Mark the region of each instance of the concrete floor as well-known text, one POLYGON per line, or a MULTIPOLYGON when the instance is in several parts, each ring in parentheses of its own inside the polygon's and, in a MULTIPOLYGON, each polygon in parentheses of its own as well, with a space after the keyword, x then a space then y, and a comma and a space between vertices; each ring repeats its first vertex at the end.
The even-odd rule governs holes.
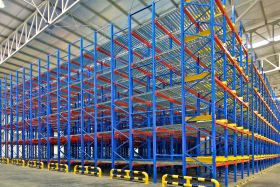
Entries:
MULTIPOLYGON (((64 186, 71 187, 83 186, 102 187, 112 187, 110 186, 119 187, 127 186, 132 187, 148 187, 144 183, 136 182, 125 181, 116 179, 109 179, 109 176, 103 176, 100 178, 94 176, 80 175, 76 175, 72 173, 65 174, 61 172, 44 170, 19 166, 12 165, 0 164, 0 187, 48 187, 52 186, 59 187, 66 187, 64 186)), ((157 187, 162 186, 159 184, 152 184, 148 186, 157 187)))
MULTIPOLYGON (((12 165, 0 164, 0 187, 51 187, 49 186, 62 187, 67 186, 71 187, 82 186, 107 187, 112 187, 110 186, 119 187, 127 186, 132 187, 145 187, 149 186, 154 187, 161 187, 161 180, 159 176, 158 180, 158 184, 153 184, 150 178, 150 185, 146 185, 142 182, 133 181, 133 182, 127 181, 129 180, 124 181, 121 179, 109 179, 109 173, 104 172, 102 178, 99 178, 94 176, 80 175, 76 175, 72 173, 67 174, 61 172, 44 170, 19 166, 12 165)), ((260 175, 263 171, 258 173, 253 176, 257 177, 242 186, 247 187, 280 187, 280 178, 278 175, 280 172, 280 165, 267 172, 260 175)), ((250 177, 246 177, 242 180, 238 178, 238 183, 234 183, 231 179, 229 182, 229 187, 235 187, 240 183, 249 179, 253 177, 251 174, 250 177)), ((225 186, 221 182, 221 187, 225 186)))
POLYGON ((262 171, 257 174, 253 176, 257 177, 247 183, 241 186, 244 187, 280 187, 280 176, 279 178, 280 170, 280 165, 277 166, 269 171, 262 174, 261 175, 262 171))

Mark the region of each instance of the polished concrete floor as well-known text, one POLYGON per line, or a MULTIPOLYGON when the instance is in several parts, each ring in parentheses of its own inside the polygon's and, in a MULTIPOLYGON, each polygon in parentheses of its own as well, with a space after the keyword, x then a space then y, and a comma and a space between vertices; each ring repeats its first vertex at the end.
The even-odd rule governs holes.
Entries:
POLYGON ((257 174, 253 176, 257 177, 252 180, 241 186, 242 187, 280 187, 280 165, 277 166, 267 172, 264 172, 262 175, 262 172, 260 172, 257 174))
MULTIPOLYGON (((159 176, 158 180, 158 184, 153 184, 150 178, 150 185, 146 185, 142 182, 130 181, 118 179, 113 180, 108 178, 109 173, 104 173, 102 178, 98 178, 94 176, 80 175, 76 175, 72 173, 67 174, 61 172, 44 170, 19 166, 12 165, 0 164, 0 187, 51 187, 49 186, 62 187, 90 186, 97 187, 112 187, 110 186, 119 187, 145 187, 149 186, 154 187, 161 187, 161 180, 159 176)), ((260 175, 263 171, 258 173, 253 176, 257 177, 239 187, 280 187, 280 165, 260 175)), ((234 187, 243 181, 245 181, 253 177, 251 174, 250 177, 245 177, 243 180, 239 179, 237 184, 230 180, 229 183, 229 187, 234 187)), ((224 187, 223 183, 221 183, 221 187, 224 187)))
MULTIPOLYGON (((148 187, 144 183, 136 182, 125 181, 116 179, 116 180, 109 179, 109 176, 103 176, 102 178, 98 178, 94 176, 80 175, 76 175, 72 173, 65 174, 61 172, 44 170, 19 166, 12 165, 0 164, 0 187, 48 187, 52 186, 57 187, 76 187, 80 186, 103 187, 112 187, 110 186, 119 187, 148 187)), ((148 186, 157 187, 161 185, 159 184, 156 185, 152 184, 148 186)))

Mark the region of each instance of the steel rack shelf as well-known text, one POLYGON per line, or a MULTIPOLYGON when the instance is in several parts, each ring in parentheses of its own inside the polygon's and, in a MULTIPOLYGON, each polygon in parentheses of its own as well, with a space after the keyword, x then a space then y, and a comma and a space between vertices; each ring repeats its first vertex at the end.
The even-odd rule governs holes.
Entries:
POLYGON ((102 28, 111 33, 111 38, 99 45, 99 30, 94 32, 94 43, 84 47, 83 38, 68 45, 68 55, 61 58, 59 50, 48 55, 47 65, 42 66, 40 60, 30 64, 30 72, 26 73, 24 68, 15 75, 10 75, 10 88, 6 87, 8 78, 0 82, 1 140, 1 157, 48 162, 67 163, 69 170, 71 164, 92 165, 100 165, 102 169, 145 169, 156 183, 157 175, 161 175, 159 168, 164 172, 177 173, 186 176, 189 168, 195 168, 197 176, 214 178, 228 185, 229 176, 233 175, 235 181, 279 162, 279 103, 275 100, 274 94, 261 70, 257 70, 258 65, 253 52, 248 51, 248 42, 242 43, 242 29, 235 28, 234 11, 232 17, 228 16, 225 10, 225 0, 200 0, 182 1, 180 7, 155 19, 155 8, 160 1, 128 15, 128 27, 124 29, 125 33, 116 32, 113 23, 102 28), (131 28, 133 16, 137 16, 140 12, 150 15, 150 20, 134 29, 131 28), (79 47, 79 52, 71 55, 73 44, 79 47), (34 76, 32 71, 36 64, 38 68, 38 76, 34 76), (23 75, 22 82, 19 82, 19 73, 23 75), (50 69, 50 63, 58 65, 50 69))

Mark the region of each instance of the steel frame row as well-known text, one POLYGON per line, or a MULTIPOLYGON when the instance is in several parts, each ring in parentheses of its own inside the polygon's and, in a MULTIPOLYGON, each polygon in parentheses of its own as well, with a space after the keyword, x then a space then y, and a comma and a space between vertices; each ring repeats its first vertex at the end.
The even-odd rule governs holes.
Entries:
POLYGON ((94 32, 94 43, 85 47, 82 38, 68 46, 68 55, 62 57, 59 50, 47 56, 47 64, 43 66, 40 60, 30 64, 30 72, 26 72, 24 68, 16 72, 16 76, 10 75, 10 86, 8 87, 8 76, 1 82, 0 104, 1 118, 1 148, 0 157, 47 162, 65 163, 69 165, 75 164, 100 166, 104 169, 127 169, 132 170, 136 167, 148 171, 150 176, 153 171, 153 179, 156 184, 157 174, 176 173, 186 176, 189 168, 196 168, 197 177, 209 177, 224 182, 227 187, 230 179, 237 179, 266 168, 279 162, 279 104, 259 63, 253 49, 249 52, 248 36, 244 45, 242 41, 242 22, 237 30, 235 26, 235 14, 229 17, 226 12, 226 0, 201 0, 185 1, 181 0, 181 7, 156 18, 155 13, 156 3, 128 15, 128 27, 116 33, 113 23, 94 32), (150 21, 132 30, 131 17, 141 15, 151 15, 150 21), (98 38, 102 37, 99 30, 108 30, 111 34, 111 40, 98 46, 98 38), (73 48, 79 48, 79 53, 77 58, 71 56, 73 48), (34 76, 32 70, 38 66, 38 75, 34 76), (50 62, 57 64, 56 68, 50 68, 50 62), (22 73, 22 82, 19 82, 19 73, 22 73))

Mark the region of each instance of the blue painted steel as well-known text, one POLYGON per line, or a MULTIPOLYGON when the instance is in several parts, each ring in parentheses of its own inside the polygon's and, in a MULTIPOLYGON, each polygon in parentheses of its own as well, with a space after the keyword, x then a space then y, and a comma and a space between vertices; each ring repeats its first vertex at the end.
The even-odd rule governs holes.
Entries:
POLYGON ((155 4, 153 1, 152 6, 152 90, 153 94, 152 99, 153 103, 152 110, 153 115, 152 116, 153 124, 152 122, 153 128, 153 179, 154 183, 157 183, 157 168, 156 164, 157 158, 156 156, 157 152, 157 146, 156 127, 157 123, 156 118, 157 113, 156 112, 156 93, 155 95, 156 89, 156 58, 155 60, 156 55, 156 51, 155 33, 156 32, 155 27, 155 4))
POLYGON ((2 83, 2 79, 0 79, 0 97, 1 95, 0 100, 0 158, 2 158, 2 155, 4 151, 3 152, 3 147, 2 143, 3 135, 4 133, 2 129, 3 129, 3 126, 2 121, 3 123, 2 119, 3 113, 2 107, 3 109, 2 102, 2 88, 3 90, 2 83))
POLYGON ((69 172, 68 170, 69 173, 71 169, 71 143, 70 139, 71 134, 70 130, 71 132, 71 86, 70 88, 71 82, 71 70, 70 72, 71 67, 70 63, 71 59, 71 45, 68 45, 68 54, 67 71, 67 140, 68 138, 67 145, 67 154, 68 168, 69 172))
MULTIPOLYGON (((132 66, 133 58, 132 49, 133 45, 132 45, 131 26, 131 16, 133 15, 129 14, 128 17, 128 33, 129 31, 128 40, 128 62, 128 70, 129 84, 128 82, 129 88, 129 117, 128 115, 129 121, 129 170, 133 170, 133 164, 132 166, 134 152, 133 143, 133 137, 132 133, 133 125, 133 110, 132 99, 131 99, 133 95, 133 78, 131 66, 132 66)), ((135 13, 137 13, 136 11, 135 13)))
POLYGON ((252 135, 252 143, 251 147, 252 161, 251 159, 252 174, 254 174, 254 168, 255 160, 254 162, 255 153, 254 148, 255 150, 254 145, 255 147, 254 142, 254 125, 255 127, 254 118, 254 110, 255 112, 254 103, 254 74, 253 61, 254 63, 253 59, 253 55, 252 40, 252 33, 251 35, 251 39, 250 37, 251 45, 251 91, 252 99, 251 97, 252 101, 251 103, 252 113, 251 126, 252 128, 251 127, 252 135))
POLYGON ((51 150, 50 147, 51 147, 49 139, 50 139, 51 129, 50 119, 51 109, 50 99, 49 95, 51 91, 50 83, 50 79, 49 70, 50 70, 49 65, 50 61, 50 57, 48 54, 47 59, 47 163, 50 163, 51 150))
POLYGON ((111 150, 112 153, 111 158, 112 162, 111 163, 111 168, 115 168, 115 151, 116 147, 114 135, 115 130, 116 118, 114 105, 115 97, 115 93, 114 76, 115 61, 114 56, 114 36, 113 38, 114 32, 114 25, 115 24, 111 23, 111 71, 110 75, 111 79, 111 150))
MULTIPOLYGON (((235 158, 237 155, 237 132, 234 132, 233 150, 233 154, 235 158)), ((233 101, 233 123, 235 123, 237 124, 236 114, 237 106, 236 98, 234 98, 233 101)), ((234 66, 233 71, 233 84, 232 89, 236 91, 237 87, 236 89, 236 69, 234 66)), ((235 6, 232 6, 232 23, 235 24, 235 6)), ((234 182, 237 182, 237 165, 234 165, 234 182)), ((232 45, 235 46, 236 40, 235 32, 233 32, 232 35, 232 45)), ((236 54, 235 47, 233 47, 232 51, 232 55, 235 59, 236 54)))
POLYGON ((7 145, 8 137, 8 133, 7 126, 8 122, 7 107, 7 77, 5 77, 5 102, 4 106, 5 112, 5 117, 4 115, 5 119, 5 130, 4 128, 5 134, 5 158, 8 158, 8 143, 7 145))
POLYGON ((41 61, 42 60, 38 59, 38 161, 41 162, 41 157, 42 151, 41 147, 42 129, 43 124, 41 122, 41 111, 42 113, 41 108, 41 61))
POLYGON ((80 119, 81 137, 81 146, 80 150, 81 158, 81 165, 84 166, 85 147, 84 144, 84 82, 83 84, 84 78, 84 73, 83 56, 83 38, 80 38, 80 81, 80 96, 81 94, 80 101, 80 108, 81 106, 80 113, 80 119))
MULTIPOLYGON (((224 130, 224 154, 225 158, 228 158, 228 130, 226 127, 224 130)), ((227 81, 227 58, 226 51, 224 51, 223 56, 223 67, 224 75, 223 79, 226 83, 227 81)), ((225 89, 224 94, 224 119, 227 120, 228 120, 228 115, 227 98, 227 92, 225 89)), ((223 15, 223 43, 226 43, 227 37, 226 31, 227 31, 226 15, 223 15)), ((229 168, 227 167, 225 167, 225 186, 228 186, 228 182, 229 168)), ((223 5, 226 6, 226 0, 223 0, 223 5)))
MULTIPOLYGON (((243 67, 243 52, 242 47, 240 44, 239 52, 240 58, 239 56, 240 60, 239 58, 240 63, 240 67, 244 68, 243 67)), ((243 77, 241 77, 240 80, 240 96, 243 100, 244 93, 242 92, 244 92, 243 81, 243 77)), ((244 116, 243 111, 244 113, 244 107, 245 106, 241 105, 241 115, 240 113, 241 125, 239 126, 244 127, 244 116)), ((244 164, 241 164, 241 179, 244 179, 244 164)), ((241 134, 241 145, 244 145, 244 136, 245 135, 241 134)), ((240 36, 242 39, 242 22, 240 22, 240 36)), ((243 158, 244 154, 244 148, 242 147, 240 147, 241 151, 241 155, 243 158)))
POLYGON ((25 134, 25 128, 26 130, 25 125, 26 127, 25 118, 25 108, 26 110, 25 103, 25 67, 23 67, 23 71, 22 84, 23 84, 22 91, 23 89, 22 94, 23 92, 22 97, 23 97, 22 100, 23 106, 22 104, 23 109, 22 116, 23 121, 22 136, 23 143, 22 148, 22 159, 24 160, 26 159, 25 152, 26 145, 25 138, 26 137, 25 134))
POLYGON ((14 136, 13 128, 14 124, 13 126, 13 85, 12 87, 13 81, 12 74, 10 74, 10 123, 9 121, 10 125, 10 150, 11 150, 10 154, 10 158, 13 159, 14 150, 13 147, 14 147, 12 141, 13 143, 14 139, 13 134, 14 136))
POLYGON ((212 126, 212 130, 211 134, 212 138, 212 178, 215 179, 216 179, 216 127, 215 104, 215 50, 214 31, 214 0, 210 0, 210 20, 211 38, 211 81, 211 104, 212 126))
POLYGON ((56 96, 57 106, 57 137, 57 163, 60 163, 61 147, 60 142, 61 132, 60 125, 61 127, 60 116, 60 85, 60 54, 58 49, 56 52, 57 68, 56 76, 57 84, 56 96))
POLYGON ((19 109, 18 104, 19 106, 19 93, 18 84, 19 86, 18 78, 19 80, 18 74, 19 76, 18 71, 16 71, 16 150, 17 150, 16 152, 17 156, 16 154, 16 159, 19 159, 19 153, 20 155, 19 146, 19 109))
POLYGON ((97 119, 98 118, 97 113, 97 31, 94 31, 94 163, 96 168, 97 166, 97 134, 97 128, 98 124, 97 119))
POLYGON ((184 0, 181 0, 181 6, 180 10, 181 16, 181 92, 182 98, 181 100, 182 104, 181 108, 182 112, 182 118, 181 116, 182 124, 182 175, 185 176, 186 176, 187 172, 186 167, 186 146, 187 146, 185 141, 183 140, 186 140, 185 120, 186 115, 185 96, 185 56, 185 52, 184 50, 185 46, 184 41, 183 43, 185 37, 184 32, 184 19, 185 21, 184 14, 184 0))
POLYGON ((29 95, 30 104, 29 107, 29 141, 30 139, 29 148, 30 152, 29 153, 29 159, 32 160, 34 156, 33 153, 33 141, 32 143, 33 137, 33 120, 32 122, 33 116, 33 104, 32 100, 33 96, 33 76, 32 72, 33 74, 32 62, 30 65, 30 71, 29 88, 30 86, 29 95))

